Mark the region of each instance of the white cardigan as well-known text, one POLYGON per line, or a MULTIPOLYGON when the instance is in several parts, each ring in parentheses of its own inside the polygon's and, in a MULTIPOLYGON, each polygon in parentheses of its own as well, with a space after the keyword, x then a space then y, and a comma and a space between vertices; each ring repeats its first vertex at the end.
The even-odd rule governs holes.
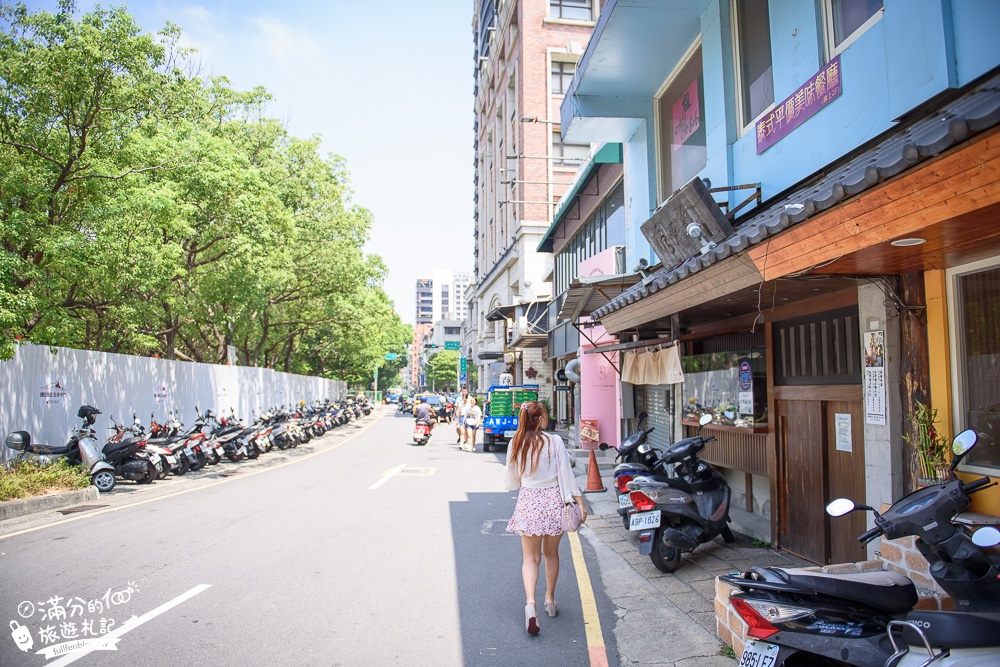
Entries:
POLYGON ((517 463, 511 460, 513 447, 508 443, 507 452, 505 482, 505 488, 510 491, 517 490, 523 486, 529 488, 544 488, 558 485, 560 472, 559 467, 563 467, 563 478, 571 488, 564 489, 564 502, 571 502, 574 496, 582 496, 569 460, 569 456, 562 438, 555 434, 543 433, 544 446, 540 454, 537 469, 523 474, 519 473, 517 463))

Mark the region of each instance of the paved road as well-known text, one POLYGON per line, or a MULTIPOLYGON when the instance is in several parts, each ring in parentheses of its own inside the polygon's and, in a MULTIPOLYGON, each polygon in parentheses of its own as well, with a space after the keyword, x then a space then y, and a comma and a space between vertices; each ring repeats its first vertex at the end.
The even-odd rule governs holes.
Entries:
MULTIPOLYGON (((524 634, 519 539, 502 533, 516 496, 501 489, 503 453, 462 453, 452 443, 452 431, 439 432, 426 448, 409 445, 412 420, 388 411, 348 436, 336 431, 316 441, 312 453, 293 452, 279 465, 266 466, 266 454, 255 468, 228 463, 235 477, 159 482, 148 492, 113 495, 114 505, 66 519, 57 513, 0 526, 0 623, 14 622, 31 633, 31 652, 19 651, 11 630, 0 639, 0 665, 436 665, 589 665, 590 661, 584 615, 569 539, 563 539, 558 618, 542 620, 542 634, 534 639, 524 634), (90 633, 106 637, 121 633, 116 649, 48 659, 34 652, 90 633)), ((611 664, 618 664, 611 634, 615 616, 598 577, 592 545, 573 536, 590 572, 605 633, 591 636, 590 644, 607 644, 611 664)))

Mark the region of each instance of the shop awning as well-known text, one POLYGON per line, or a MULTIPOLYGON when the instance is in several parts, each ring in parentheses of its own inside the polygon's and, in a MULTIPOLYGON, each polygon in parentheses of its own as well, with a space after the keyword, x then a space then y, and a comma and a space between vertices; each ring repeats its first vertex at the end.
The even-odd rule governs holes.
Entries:
POLYGON ((563 321, 567 320, 574 321, 583 316, 588 316, 595 310, 605 305, 641 280, 641 276, 637 274, 618 274, 607 276, 587 276, 574 278, 567 291, 562 305, 558 314, 558 320, 563 321))
POLYGON ((485 318, 487 321, 494 322, 512 318, 517 307, 515 304, 510 304, 496 307, 488 313, 485 318))

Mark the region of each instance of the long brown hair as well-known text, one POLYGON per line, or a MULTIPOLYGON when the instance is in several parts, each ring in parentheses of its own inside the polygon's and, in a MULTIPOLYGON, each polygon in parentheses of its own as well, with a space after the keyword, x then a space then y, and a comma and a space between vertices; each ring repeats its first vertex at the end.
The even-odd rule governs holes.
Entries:
POLYGON ((511 442, 511 460, 516 462, 519 473, 523 475, 527 472, 532 472, 537 469, 541 453, 546 443, 542 433, 548 422, 548 414, 545 406, 535 401, 529 401, 521 404, 518 427, 511 442))

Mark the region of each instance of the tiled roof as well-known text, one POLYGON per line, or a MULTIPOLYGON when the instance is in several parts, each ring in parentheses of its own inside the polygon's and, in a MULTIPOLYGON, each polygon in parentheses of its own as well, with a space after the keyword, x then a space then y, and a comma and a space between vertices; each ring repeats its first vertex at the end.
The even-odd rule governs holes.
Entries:
POLYGON ((695 256, 677 266, 660 268, 645 284, 638 284, 592 313, 594 319, 599 319, 678 282, 726 258, 761 242, 774 235, 882 182, 976 134, 1000 123, 1000 75, 996 75, 970 92, 951 102, 933 114, 900 131, 809 185, 779 200, 745 222, 728 238, 704 255, 695 256))

